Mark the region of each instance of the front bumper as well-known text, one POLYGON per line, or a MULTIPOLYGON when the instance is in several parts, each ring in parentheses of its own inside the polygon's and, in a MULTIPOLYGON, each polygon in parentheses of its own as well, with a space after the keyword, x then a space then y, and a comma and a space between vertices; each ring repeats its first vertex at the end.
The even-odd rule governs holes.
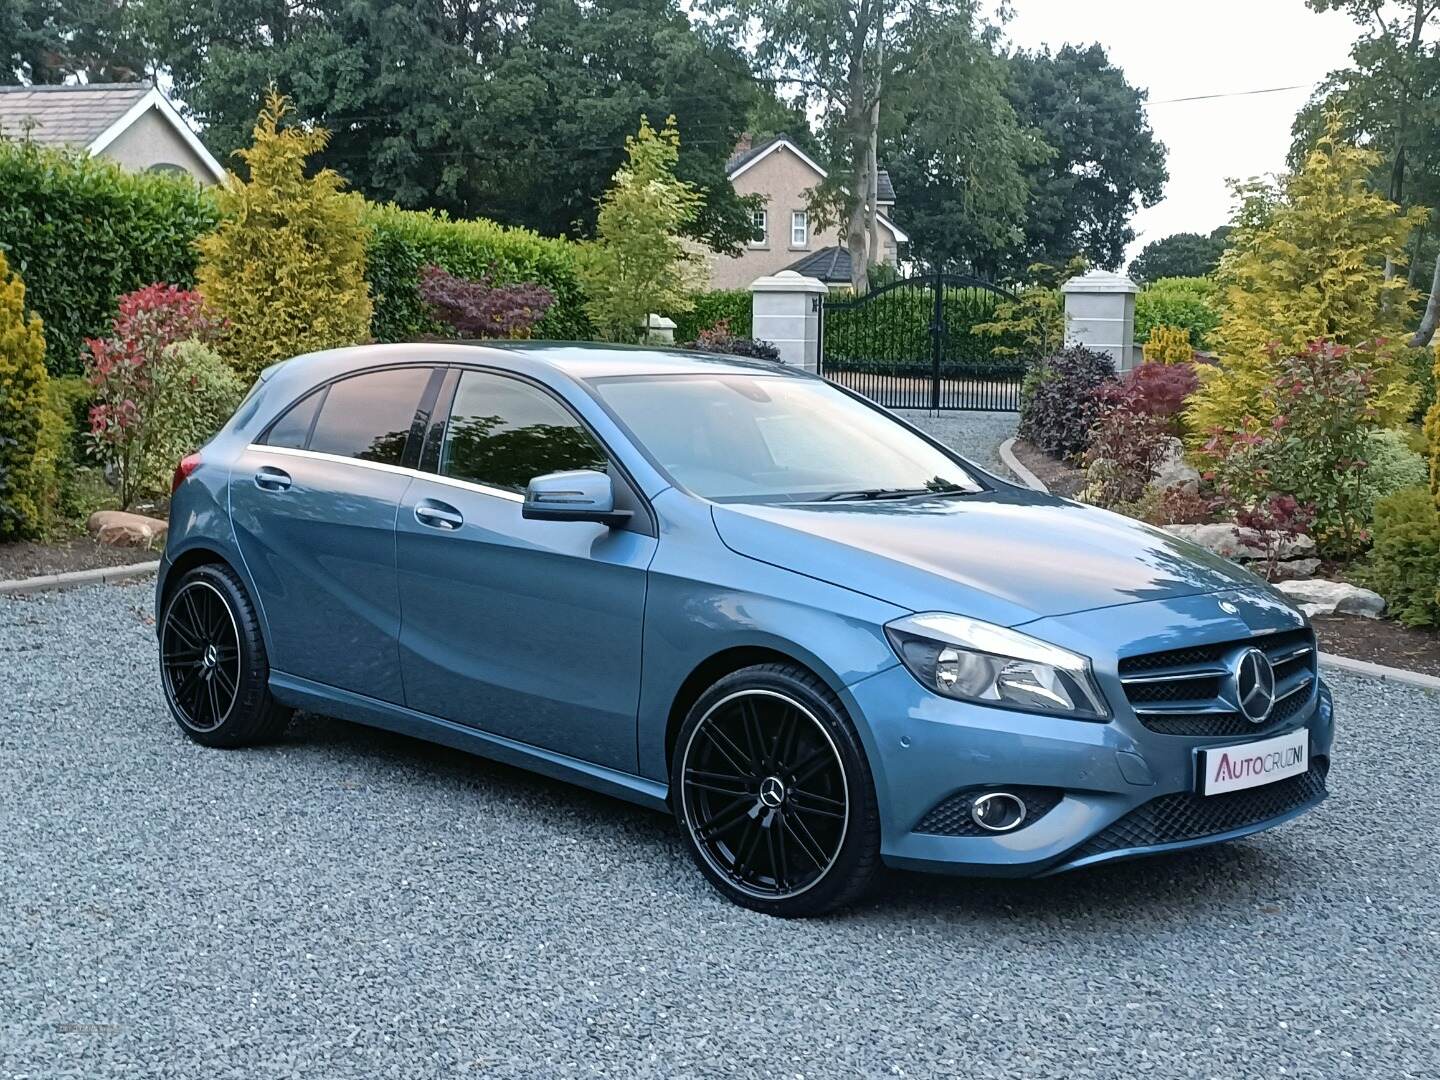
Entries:
MULTIPOLYGON (((846 705, 858 720, 875 780, 882 822, 882 856, 889 866, 923 871, 998 876, 1038 876, 1094 864, 1232 839, 1281 824, 1323 801, 1334 727, 1332 698, 1318 678, 1305 705, 1277 730, 1309 729, 1310 773, 1228 795, 1202 797, 1195 793, 1195 749, 1246 742, 1278 733, 1271 729, 1250 738, 1161 735, 1143 726, 1126 705, 1113 657, 1107 666, 1097 659, 1096 674, 1117 715, 1108 723, 1060 719, 953 701, 928 692, 901 666, 877 674, 846 688, 846 705), (990 834, 964 828, 969 792, 1000 789, 1033 791, 1040 813, 1011 833, 990 834)), ((1201 641, 1236 641, 1259 630, 1295 626, 1298 616, 1261 595, 1236 593, 1146 603, 1035 623, 1026 631, 1097 658, 1106 655, 1093 636, 1123 630, 1136 654, 1201 641), (1242 610, 1239 616, 1212 618, 1219 599, 1229 599, 1242 610)))

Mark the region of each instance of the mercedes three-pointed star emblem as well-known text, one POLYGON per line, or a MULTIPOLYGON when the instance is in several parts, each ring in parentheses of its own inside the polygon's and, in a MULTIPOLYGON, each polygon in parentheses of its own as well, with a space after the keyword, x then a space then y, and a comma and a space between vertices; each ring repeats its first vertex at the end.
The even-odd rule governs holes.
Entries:
POLYGON ((1276 681, 1273 668, 1267 656, 1260 649, 1251 647, 1238 656, 1232 675, 1235 701, 1242 715, 1253 724, 1262 724, 1269 718, 1276 700, 1276 681))

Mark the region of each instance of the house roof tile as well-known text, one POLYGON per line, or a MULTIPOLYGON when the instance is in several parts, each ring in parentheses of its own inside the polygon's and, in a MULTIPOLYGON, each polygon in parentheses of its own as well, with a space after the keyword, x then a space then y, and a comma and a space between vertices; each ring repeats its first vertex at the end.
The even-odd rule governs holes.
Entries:
POLYGON ((40 144, 88 146, 151 90, 150 83, 135 82, 76 86, 0 87, 0 134, 12 138, 26 137, 40 144))

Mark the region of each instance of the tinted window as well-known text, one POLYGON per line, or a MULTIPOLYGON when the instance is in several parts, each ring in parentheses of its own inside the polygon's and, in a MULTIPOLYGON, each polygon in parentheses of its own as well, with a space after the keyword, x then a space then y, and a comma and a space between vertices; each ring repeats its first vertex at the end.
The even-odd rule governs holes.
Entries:
POLYGON ((521 492, 534 477, 558 471, 586 468, 603 470, 606 464, 603 452, 574 417, 548 394, 516 380, 468 370, 461 375, 445 437, 440 466, 441 475, 521 492))
POLYGON ((323 396, 323 390, 313 392, 289 408, 271 427, 265 441, 266 445, 299 449, 305 448, 316 412, 323 396))
POLYGON ((431 370, 426 368, 404 368, 370 373, 343 380, 330 385, 308 446, 308 450, 396 465, 401 463, 406 441, 431 370))

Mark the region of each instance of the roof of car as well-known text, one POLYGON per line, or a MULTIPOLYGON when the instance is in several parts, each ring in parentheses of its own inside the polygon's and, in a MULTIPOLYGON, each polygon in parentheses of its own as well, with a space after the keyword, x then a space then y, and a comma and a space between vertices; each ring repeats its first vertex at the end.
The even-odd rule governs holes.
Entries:
POLYGON ((406 361, 437 363, 491 363, 523 372, 546 367, 577 379, 637 375, 721 373, 803 376, 802 370, 767 361, 690 350, 580 342, 518 341, 457 341, 364 345, 309 354, 283 363, 289 369, 315 366, 332 372, 406 361))

